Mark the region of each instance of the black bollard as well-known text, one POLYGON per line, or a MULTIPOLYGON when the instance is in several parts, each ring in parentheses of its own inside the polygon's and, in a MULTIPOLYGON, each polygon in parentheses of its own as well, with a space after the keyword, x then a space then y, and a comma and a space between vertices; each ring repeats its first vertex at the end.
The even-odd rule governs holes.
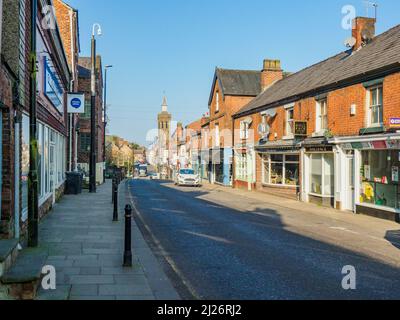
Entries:
POLYGON ((114 191, 116 182, 115 177, 112 179, 112 203, 114 203, 114 191))
POLYGON ((113 195, 114 203, 113 217, 113 221, 116 222, 118 221, 118 185, 116 182, 114 185, 113 195))
POLYGON ((124 262, 123 266, 126 267, 132 267, 132 247, 131 238, 132 232, 131 234, 132 218, 132 209, 131 205, 126 205, 125 210, 125 243, 124 258, 124 262))

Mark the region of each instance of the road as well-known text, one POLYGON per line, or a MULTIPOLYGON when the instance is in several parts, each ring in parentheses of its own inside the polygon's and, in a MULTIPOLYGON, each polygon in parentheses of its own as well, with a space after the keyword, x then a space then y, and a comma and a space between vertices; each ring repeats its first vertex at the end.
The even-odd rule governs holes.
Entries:
MULTIPOLYGON (((374 232, 354 225, 354 230, 345 223, 338 220, 348 215, 339 214, 337 219, 319 214, 310 213, 285 206, 285 201, 277 199, 275 204, 224 191, 207 188, 181 188, 165 182, 145 180, 134 180, 129 182, 130 195, 137 211, 136 219, 142 231, 166 269, 175 286, 185 299, 215 299, 274 300, 297 299, 400 299, 399 249, 386 240, 373 237, 374 232), (355 266, 357 290, 344 290, 342 286, 342 268, 347 265, 355 266), (390 263, 383 260, 393 258, 390 263)), ((375 228, 399 229, 398 225, 367 217, 359 220, 375 228)), ((298 207, 311 205, 293 203, 298 207)))

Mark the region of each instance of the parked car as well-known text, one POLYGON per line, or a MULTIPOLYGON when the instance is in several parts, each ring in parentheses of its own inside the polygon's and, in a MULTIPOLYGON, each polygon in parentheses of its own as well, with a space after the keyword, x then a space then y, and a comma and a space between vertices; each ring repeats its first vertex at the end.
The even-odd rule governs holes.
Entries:
POLYGON ((196 174, 194 170, 190 169, 180 169, 175 178, 175 185, 182 186, 190 186, 199 187, 201 186, 200 177, 198 174, 196 174))

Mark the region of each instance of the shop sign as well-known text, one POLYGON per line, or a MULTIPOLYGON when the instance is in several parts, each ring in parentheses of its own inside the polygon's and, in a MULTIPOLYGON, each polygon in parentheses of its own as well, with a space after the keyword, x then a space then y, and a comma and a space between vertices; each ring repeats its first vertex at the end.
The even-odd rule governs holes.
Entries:
POLYGON ((67 98, 68 108, 68 113, 85 113, 85 95, 83 94, 69 93, 67 98))
POLYGON ((396 117, 397 118, 390 118, 389 123, 391 128, 400 128, 400 118, 396 117))
POLYGON ((388 149, 400 149, 400 140, 390 140, 392 141, 388 141, 386 142, 388 149))
POLYGON ((333 147, 331 146, 313 146, 311 147, 306 147, 306 152, 331 152, 333 151, 333 147))
POLYGON ((386 150, 388 148, 385 141, 374 141, 373 143, 372 141, 373 148, 379 150, 386 150))
POLYGON ((297 136, 307 136, 307 131, 308 123, 305 121, 295 121, 294 124, 294 135, 297 136))
POLYGON ((62 113, 63 111, 63 105, 64 93, 56 74, 51 69, 48 62, 47 57, 44 57, 44 93, 46 96, 52 103, 57 110, 62 113))

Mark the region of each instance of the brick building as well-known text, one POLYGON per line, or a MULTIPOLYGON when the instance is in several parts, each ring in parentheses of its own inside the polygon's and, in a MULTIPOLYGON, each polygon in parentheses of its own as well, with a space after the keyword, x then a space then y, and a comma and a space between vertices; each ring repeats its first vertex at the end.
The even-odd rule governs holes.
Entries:
MULTIPOLYGON (((1 160, 1 207, 0 238, 20 238, 26 235, 27 220, 29 159, 29 114, 30 92, 29 80, 30 72, 30 31, 31 25, 29 0, 5 0, 0 3, 2 11, 1 44, 0 94, 1 108, 1 137, 2 141, 1 160), (14 45, 19 42, 19 46, 14 45)), ((39 194, 39 212, 41 218, 49 211, 56 200, 62 195, 64 188, 66 161, 67 118, 66 105, 66 94, 69 90, 71 75, 57 23, 52 11, 44 10, 53 2, 43 0, 38 2, 38 21, 43 22, 37 24, 37 101, 39 194)))
MULTIPOLYGON (((399 170, 400 166, 400 95, 398 91, 400 83, 400 25, 378 36, 374 36, 375 30, 375 19, 361 18, 355 19, 352 34, 356 44, 348 50, 282 79, 274 84, 234 115, 236 128, 245 122, 250 122, 251 136, 255 143, 256 159, 256 171, 255 184, 258 190, 295 197, 307 202, 312 202, 354 212, 399 220, 400 200, 399 170)), ((245 143, 243 136, 234 139, 239 143, 245 143)), ((235 180, 242 180, 238 176, 235 180)))
MULTIPOLYGON (((85 113, 80 115, 79 119, 78 158, 78 169, 85 173, 87 180, 89 177, 90 147, 91 143, 91 57, 80 57, 78 63, 78 85, 79 91, 85 94, 85 113)), ((104 179, 104 173, 105 166, 103 154, 104 150, 103 146, 104 140, 103 102, 103 84, 102 63, 101 56, 97 56, 96 61, 96 104, 95 102, 96 111, 96 180, 98 184, 102 184, 104 179)))
POLYGON ((232 129, 233 129, 232 116, 257 96, 261 91, 261 72, 257 71, 239 70, 232 70, 217 68, 215 73, 208 104, 210 118, 206 128, 210 133, 208 145, 209 149, 209 154, 206 165, 210 182, 221 184, 228 186, 232 184, 232 152, 233 148, 232 129))
MULTIPOLYGON (((79 18, 78 11, 61 0, 53 0, 54 7, 58 25, 68 63, 71 73, 70 92, 76 93, 79 91, 78 82, 78 62, 80 49, 79 32, 79 18)), ((77 130, 79 118, 78 114, 70 114, 68 120, 68 143, 67 147, 68 151, 67 160, 67 171, 75 171, 77 168, 78 135, 77 130)))
POLYGON ((201 129, 202 119, 200 119, 186 126, 186 142, 185 140, 186 145, 185 149, 186 151, 186 155, 188 167, 194 169, 196 174, 200 174, 201 170, 201 129))

